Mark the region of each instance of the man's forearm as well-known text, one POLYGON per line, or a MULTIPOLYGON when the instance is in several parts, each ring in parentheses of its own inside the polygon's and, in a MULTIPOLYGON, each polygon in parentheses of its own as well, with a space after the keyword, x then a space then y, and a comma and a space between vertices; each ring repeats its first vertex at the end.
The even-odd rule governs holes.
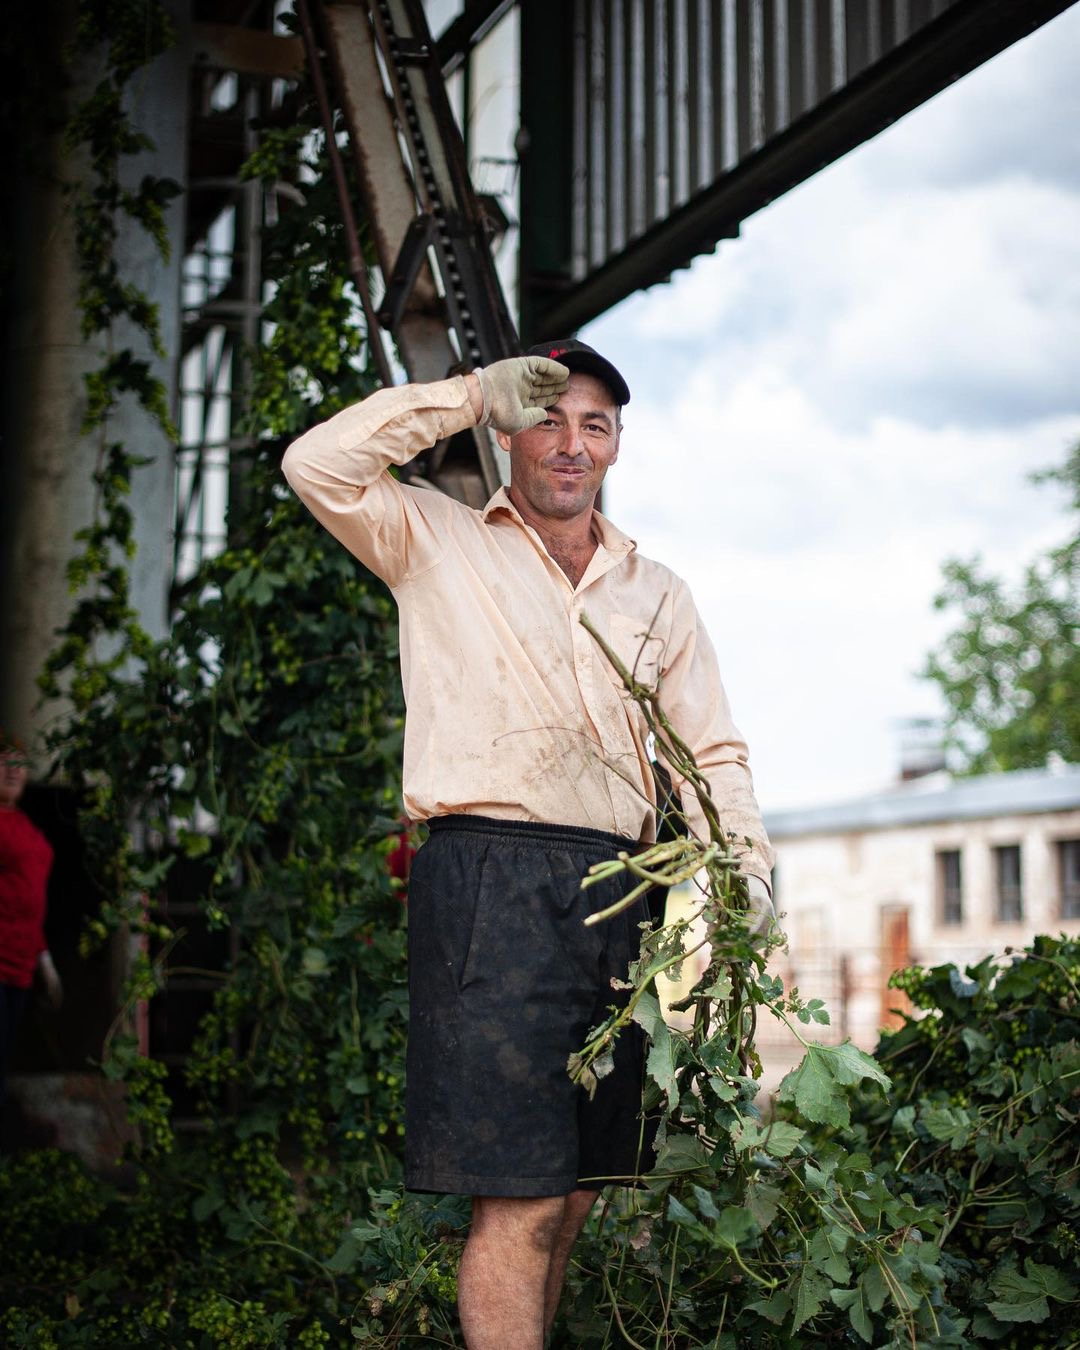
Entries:
POLYGON ((350 491, 370 485, 391 465, 402 465, 443 438, 477 423, 483 399, 475 375, 424 384, 414 384, 383 389, 308 430, 288 448, 281 464, 287 480, 305 501, 317 492, 350 491))
POLYGON ((458 376, 446 381, 384 389, 308 431, 287 449, 282 467, 289 484, 320 523, 355 556, 393 587, 412 569, 433 564, 442 546, 442 531, 422 529, 424 521, 437 509, 433 493, 408 490, 386 471, 393 465, 402 465, 439 440, 478 423, 467 378, 458 376))

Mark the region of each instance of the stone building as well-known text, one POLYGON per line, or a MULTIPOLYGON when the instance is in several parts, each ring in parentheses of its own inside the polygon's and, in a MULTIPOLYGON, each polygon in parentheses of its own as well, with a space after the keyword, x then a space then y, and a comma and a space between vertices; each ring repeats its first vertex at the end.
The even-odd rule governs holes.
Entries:
MULTIPOLYGON (((968 964, 1025 945, 1036 933, 1080 933, 1080 765, 1061 766, 956 779, 943 772, 920 777, 883 792, 839 804, 767 814, 766 822, 778 855, 773 886, 790 945, 773 960, 776 970, 805 996, 825 998, 833 1022, 815 1033, 835 1041, 849 1036, 865 1049, 873 1049, 880 1027, 895 1024, 906 1000, 887 984, 892 971, 908 965, 968 964)), ((782 1026, 760 1029, 759 1045, 771 1084, 797 1057, 798 1045, 782 1026)))

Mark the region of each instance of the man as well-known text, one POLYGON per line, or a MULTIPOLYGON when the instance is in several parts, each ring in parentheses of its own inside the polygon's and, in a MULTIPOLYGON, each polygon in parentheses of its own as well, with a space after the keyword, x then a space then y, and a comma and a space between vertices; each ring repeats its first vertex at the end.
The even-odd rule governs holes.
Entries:
MULTIPOLYGON (((410 1010, 406 1118, 406 1186, 473 1196, 473 1221, 459 1272, 459 1308, 469 1350, 539 1350, 553 1320, 571 1247, 603 1184, 647 1171, 651 1162, 641 1119, 642 1047, 635 1028, 618 1041, 615 1064, 591 1102, 566 1077, 566 1058, 618 996, 612 988, 634 956, 644 907, 586 929, 583 918, 618 898, 618 888, 579 890, 587 866, 654 836, 654 789, 644 719, 579 618, 585 613, 642 682, 662 681, 665 712, 697 757, 728 830, 754 843, 743 862, 758 905, 768 910, 769 850, 753 795, 745 746, 732 722, 713 653, 683 581, 637 553, 633 542, 593 509, 597 491, 618 456, 627 385, 613 365, 585 344, 567 339, 448 381, 383 390, 310 431, 287 450, 283 468, 291 485, 325 527, 390 586, 400 609, 402 674, 406 698, 404 797, 408 815, 431 826, 410 876, 410 1010), (511 462, 510 482, 479 512, 428 489, 400 484, 388 471, 444 437, 477 424, 492 425, 511 462)), ((695 831, 705 836, 704 817, 690 788, 684 802, 695 831)))

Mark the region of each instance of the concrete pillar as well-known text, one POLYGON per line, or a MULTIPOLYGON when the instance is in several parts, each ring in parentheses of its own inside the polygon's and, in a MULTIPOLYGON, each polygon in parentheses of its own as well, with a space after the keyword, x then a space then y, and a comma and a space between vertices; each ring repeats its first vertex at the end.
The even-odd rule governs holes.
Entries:
MULTIPOLYGON (((5 340, 5 420, 0 472, 0 723, 34 741, 65 709, 39 706, 36 678, 72 608, 65 568, 76 550, 73 534, 92 520, 99 437, 79 433, 87 402, 82 377, 101 363, 105 344, 81 338, 73 221, 63 185, 79 168, 65 153, 57 124, 31 112, 17 133, 26 150, 12 185, 15 264, 5 340)), ((153 462, 135 472, 132 500, 139 550, 132 571, 132 598, 145 626, 155 635, 164 632, 171 551, 174 466, 172 448, 150 418, 127 396, 107 425, 107 440, 118 440, 153 462)), ((155 141, 156 149, 136 157, 123 168, 127 180, 136 184, 147 173, 184 180, 185 164, 189 0, 173 4, 182 41, 133 78, 128 100, 136 125, 155 141)), ((118 244, 123 278, 142 288, 159 307, 167 359, 153 358, 145 341, 118 325, 112 337, 115 350, 131 345, 137 357, 150 359, 175 408, 183 218, 182 197, 169 208, 170 262, 163 265, 151 241, 129 221, 122 222, 118 244)), ((92 85, 99 72, 83 64, 66 94, 68 112, 92 85)), ((65 0, 52 34, 58 52, 72 30, 74 3, 65 0)))

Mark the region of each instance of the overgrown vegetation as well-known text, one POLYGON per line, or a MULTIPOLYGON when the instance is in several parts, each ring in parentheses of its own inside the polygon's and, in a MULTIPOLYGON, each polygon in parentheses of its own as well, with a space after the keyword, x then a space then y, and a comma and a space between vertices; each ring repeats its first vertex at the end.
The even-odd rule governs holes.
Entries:
MULTIPOLYGON (((954 967, 902 972, 893 983, 907 991, 922 1014, 884 1036, 875 1059, 893 1082, 887 1095, 868 1082, 848 1102, 825 1081, 813 1057, 795 1072, 770 1125, 730 1124, 703 1080, 694 1105, 697 1139, 680 1145, 679 1176, 658 1179, 597 1225, 577 1257, 563 1345, 806 1346, 841 1344, 953 1346, 1076 1345, 1080 1146, 1076 1124, 1080 1093, 1080 943, 1042 938, 1027 952, 961 972, 954 967), (729 1139, 709 1154, 709 1136, 729 1139)), ((685 1074, 715 1075, 715 1055, 693 1038, 673 1056, 685 1074)))
POLYGON ((146 143, 124 116, 126 82, 168 39, 159 6, 129 1, 80 7, 80 51, 107 67, 101 82, 70 122, 72 145, 89 151, 92 175, 74 194, 86 335, 100 334, 109 356, 87 380, 85 431, 99 438, 98 511, 70 567, 73 613, 42 679, 45 694, 66 696, 73 715, 53 741, 57 770, 78 790, 101 903, 86 945, 133 933, 143 938, 104 1055, 103 1072, 125 1084, 133 1141, 122 1191, 79 1176, 72 1160, 34 1156, 4 1174, 4 1305, 11 1307, 0 1339, 20 1344, 82 1343, 319 1344, 319 1316, 338 1313, 334 1276, 325 1266, 371 1184, 394 1182, 399 1172, 404 994, 404 906, 386 862, 397 837, 402 716, 393 607, 383 588, 322 533, 279 479, 279 445, 314 419, 370 392, 330 188, 306 106, 288 136, 269 136, 251 173, 298 178, 298 147, 306 147, 302 205, 284 215, 265 240, 269 277, 279 284, 265 316, 279 336, 254 358, 251 422, 265 437, 239 469, 246 487, 229 515, 229 547, 190 578, 167 639, 152 642, 130 606, 131 496, 138 483, 139 449, 110 438, 110 415, 120 400, 135 397, 168 428, 163 390, 148 367, 113 340, 117 324, 135 321, 156 344, 156 315, 122 275, 114 251, 117 212, 133 215, 166 247, 160 216, 144 219, 144 204, 167 200, 167 187, 146 180, 134 197, 121 187, 124 159, 146 143), (191 1047, 183 1081, 169 1086, 165 1064, 140 1052, 135 1009, 165 995, 171 978, 186 972, 218 985, 191 1047), (168 900, 196 894, 204 916, 189 933, 170 924, 168 900), (202 1128, 178 1134, 171 1109, 170 1086, 189 1099, 202 1128), (224 934, 225 966, 192 971, 217 932, 224 934))
MULTIPOLYGON (((145 936, 102 1068, 125 1085, 134 1134, 123 1176, 105 1183, 54 1151, 25 1155, 0 1167, 0 1339, 14 1346, 460 1346, 454 1303, 466 1204, 401 1194, 398 1165, 404 1024, 404 904, 386 863, 396 830, 401 721, 392 608, 383 590, 319 530, 279 484, 277 444, 372 388, 314 120, 302 104, 294 126, 267 136, 249 172, 300 181, 303 197, 267 234, 274 340, 255 357, 253 427, 265 436, 245 466, 246 489, 230 520, 230 546, 189 581, 170 637, 152 643, 129 610, 125 566, 137 448, 110 444, 107 414, 117 398, 142 396, 115 362, 102 374, 92 422, 102 442, 101 511, 71 572, 80 600, 46 677, 75 710, 55 748, 63 772, 82 788, 103 903, 88 943, 129 931, 145 936), (167 900, 182 884, 197 895, 207 929, 229 936, 229 957, 193 1043, 184 1084, 203 1129, 177 1131, 165 1065, 140 1053, 132 1010, 163 997, 196 938, 170 927, 167 900)), ((827 1017, 819 1002, 780 988, 738 918, 744 894, 720 821, 715 821, 706 909, 718 925, 713 963, 689 997, 690 1031, 669 1030, 660 1016, 653 983, 679 964, 685 925, 652 932, 634 970, 633 1014, 652 1035, 650 1100, 665 1118, 658 1166, 640 1189, 613 1191, 576 1250, 555 1343, 564 1347, 724 1347, 1074 1345, 1079 1210, 1078 943, 1040 939, 1031 951, 963 973, 950 968, 899 977, 922 1015, 884 1039, 877 1056, 811 1045, 768 1121, 754 1103, 754 1018, 779 1014, 801 1030, 827 1017)), ((132 2, 85 8, 108 16, 113 39, 144 29, 146 5, 132 2)), ((616 1018, 591 1039, 578 1068, 599 1074, 616 1018)), ((689 864, 674 850, 645 860, 661 880, 689 864)), ((132 133, 121 126, 97 172, 113 173, 132 133)), ((135 299, 121 285, 95 314, 119 317, 135 299)), ((92 260, 111 266, 105 219, 92 260)))

